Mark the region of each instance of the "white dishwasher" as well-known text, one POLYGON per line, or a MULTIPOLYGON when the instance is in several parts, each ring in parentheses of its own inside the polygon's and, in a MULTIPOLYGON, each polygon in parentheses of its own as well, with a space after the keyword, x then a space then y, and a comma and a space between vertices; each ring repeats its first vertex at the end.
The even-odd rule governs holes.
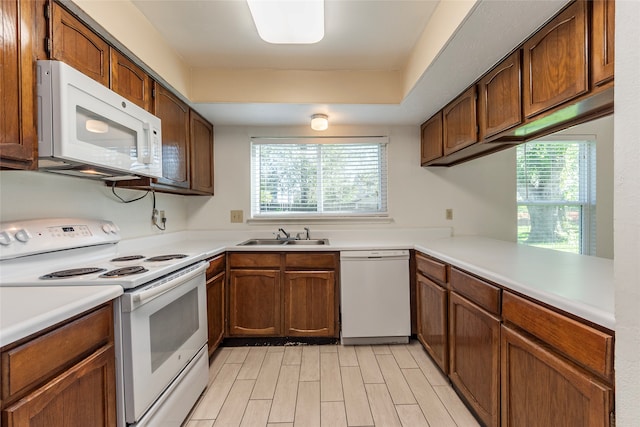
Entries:
POLYGON ((410 307, 409 250, 375 250, 361 251, 340 251, 341 279, 341 344, 365 344, 408 343, 411 332, 410 307))

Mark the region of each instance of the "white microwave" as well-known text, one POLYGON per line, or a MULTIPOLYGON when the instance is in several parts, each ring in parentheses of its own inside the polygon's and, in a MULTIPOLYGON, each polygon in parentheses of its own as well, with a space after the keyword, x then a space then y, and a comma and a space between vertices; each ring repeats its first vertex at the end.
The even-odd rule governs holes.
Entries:
POLYGON ((135 179, 139 177, 162 177, 161 120, 152 114, 63 62, 48 60, 38 60, 37 67, 39 169, 68 175, 107 180, 135 179))

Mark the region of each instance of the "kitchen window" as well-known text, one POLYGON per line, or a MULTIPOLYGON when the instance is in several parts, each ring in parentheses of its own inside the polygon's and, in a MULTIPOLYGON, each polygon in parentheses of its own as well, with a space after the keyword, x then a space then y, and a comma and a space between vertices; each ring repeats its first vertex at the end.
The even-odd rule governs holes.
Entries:
POLYGON ((358 217, 387 216, 387 153, 388 137, 356 137, 350 138, 252 138, 251 144, 252 198, 252 218, 358 217))
POLYGON ((594 141, 534 141, 517 146, 517 215, 518 243, 583 254, 595 254, 596 158, 594 141))

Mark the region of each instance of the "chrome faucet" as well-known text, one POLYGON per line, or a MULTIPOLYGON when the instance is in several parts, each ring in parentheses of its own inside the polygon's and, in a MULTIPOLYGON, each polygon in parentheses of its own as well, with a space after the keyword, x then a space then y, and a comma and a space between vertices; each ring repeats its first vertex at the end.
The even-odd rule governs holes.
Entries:
MULTIPOLYGON (((306 240, 310 240, 310 231, 309 227, 304 227, 306 237, 305 238, 306 240)), ((296 235, 296 239, 299 240, 303 239, 302 238, 301 235, 303 234, 302 232, 298 232, 296 235)))
POLYGON ((276 237, 276 239, 280 240, 285 239, 290 239, 290 234, 286 232, 283 228, 279 228, 276 237), (284 236, 284 239, 280 234, 281 232, 284 236))

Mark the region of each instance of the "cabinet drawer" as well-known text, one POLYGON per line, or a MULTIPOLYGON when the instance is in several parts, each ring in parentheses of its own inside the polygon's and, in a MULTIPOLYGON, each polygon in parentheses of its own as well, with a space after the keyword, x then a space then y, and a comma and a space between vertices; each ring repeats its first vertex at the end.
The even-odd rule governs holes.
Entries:
POLYGON ((34 387, 52 377, 95 350, 113 341, 113 326, 112 305, 110 304, 25 343, 2 353, 2 401, 9 401, 14 395, 34 387))
POLYGON ((325 269, 336 269, 337 257, 335 253, 325 253, 286 253, 285 258, 285 264, 287 268, 302 268, 325 269))
POLYGON ((447 266, 446 264, 427 257, 417 252, 416 257, 416 266, 417 270, 426 276, 443 284, 447 283, 447 266))
POLYGON ((225 271, 225 254, 213 258, 209 260, 209 266, 206 271, 206 275, 207 279, 211 278, 215 276, 220 273, 225 271))
POLYGON ((450 277, 450 288, 493 314, 500 315, 500 303, 501 289, 491 285, 477 278, 456 269, 452 267, 450 277))
POLYGON ((281 258, 280 253, 233 253, 229 254, 228 259, 231 268, 242 267, 242 268, 253 267, 269 267, 280 268, 280 260, 281 258))
POLYGON ((550 345, 558 351, 594 372, 609 380, 613 379, 613 337, 609 334, 602 332, 563 315, 550 310, 540 305, 505 291, 503 296, 502 309, 504 321, 514 324, 550 345))

